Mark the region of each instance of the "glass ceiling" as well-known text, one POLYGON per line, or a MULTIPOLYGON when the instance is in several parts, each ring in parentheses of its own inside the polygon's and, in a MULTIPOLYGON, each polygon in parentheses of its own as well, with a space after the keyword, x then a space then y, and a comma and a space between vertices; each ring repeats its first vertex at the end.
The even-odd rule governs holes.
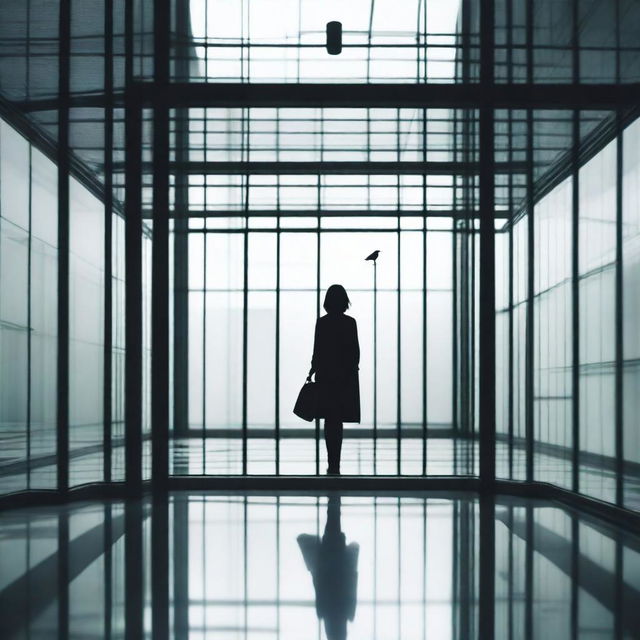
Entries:
POLYGON ((455 74, 457 28, 460 0, 405 0, 400 3, 394 0, 253 0, 192 0, 190 4, 191 42, 183 42, 183 47, 194 61, 188 68, 191 81, 237 82, 454 82, 455 74), (338 56, 329 56, 325 49, 325 23, 335 20, 343 23, 343 53, 338 56))
MULTIPOLYGON (((343 207, 347 189, 360 189, 350 209, 380 208, 418 211, 422 208, 472 210, 476 201, 474 181, 477 174, 477 109, 322 109, 211 108, 194 100, 190 108, 172 112, 173 151, 180 150, 181 164, 173 156, 171 172, 208 185, 208 209, 255 207, 309 210, 343 207), (225 185, 225 199, 212 198, 221 183, 225 185), (393 197, 386 181, 402 185, 393 197), (345 165, 371 162, 371 169, 345 165), (458 176, 463 192, 451 186, 458 176)), ((334 83, 338 92, 342 83, 473 83, 478 80, 479 0, 435 0, 171 0, 172 81, 208 83, 334 83), (342 54, 330 57, 325 49, 325 26, 330 19, 343 22, 344 46, 342 54)), ((573 13, 575 0, 535 0, 528 14, 525 0, 495 0, 495 82, 638 82, 640 5, 636 0, 599 1, 579 0, 573 13)), ((101 184, 105 175, 105 146, 111 138, 112 179, 119 200, 124 182, 125 148, 125 0, 71 2, 69 138, 79 172, 101 184)), ((59 3, 34 0, 7 0, 0 4, 0 89, 4 100, 23 114, 54 146, 58 133, 59 3)), ((529 131, 527 110, 495 110, 496 209, 516 211, 523 198, 529 144, 535 182, 547 189, 554 165, 566 158, 573 140, 571 109, 535 110, 529 131)), ((149 0, 136 1, 132 35, 133 80, 149 82, 153 75, 153 3, 149 0)), ((593 138, 613 117, 612 112, 581 111, 580 139, 593 138)), ((145 185, 150 185, 152 169, 151 111, 145 112, 145 185)))

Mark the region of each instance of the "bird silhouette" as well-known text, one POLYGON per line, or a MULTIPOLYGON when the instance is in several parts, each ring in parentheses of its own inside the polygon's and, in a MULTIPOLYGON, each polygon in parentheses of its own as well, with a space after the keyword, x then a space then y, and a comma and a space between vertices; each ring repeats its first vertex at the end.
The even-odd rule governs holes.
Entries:
POLYGON ((380 251, 381 250, 376 250, 370 254, 367 258, 364 259, 367 261, 376 261, 379 255, 380 251))

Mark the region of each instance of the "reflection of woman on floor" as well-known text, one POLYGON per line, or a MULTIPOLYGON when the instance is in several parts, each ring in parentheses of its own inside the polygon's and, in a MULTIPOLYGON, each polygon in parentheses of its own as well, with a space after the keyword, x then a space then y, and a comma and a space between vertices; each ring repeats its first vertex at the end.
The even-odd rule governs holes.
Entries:
POLYGON ((345 640, 347 636, 347 620, 353 621, 357 602, 357 569, 359 546, 355 541, 346 546, 345 535, 341 530, 340 515, 340 496, 329 497, 325 530, 321 539, 317 536, 302 534, 297 538, 307 568, 312 575, 316 596, 316 610, 318 618, 324 621, 327 640, 345 640))
POLYGON ((315 373, 320 392, 320 417, 325 419, 324 431, 328 457, 328 474, 339 474, 343 427, 344 422, 360 422, 360 406, 358 368, 360 355, 356 322, 354 318, 344 314, 350 305, 346 290, 341 285, 335 284, 328 287, 323 306, 327 313, 318 319, 316 324, 313 354, 309 378, 315 373))

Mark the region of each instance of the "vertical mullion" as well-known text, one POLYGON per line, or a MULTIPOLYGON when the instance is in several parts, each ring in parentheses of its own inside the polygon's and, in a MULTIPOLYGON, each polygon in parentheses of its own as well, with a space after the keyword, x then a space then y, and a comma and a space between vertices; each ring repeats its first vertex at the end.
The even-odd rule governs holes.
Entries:
MULTIPOLYGON (((422 278, 423 284, 422 301, 422 386, 421 392, 422 396, 422 470, 423 475, 427 475, 428 469, 427 461, 428 449, 428 417, 427 412, 428 408, 427 393, 428 384, 427 361, 427 341, 428 337, 427 314, 428 309, 427 304, 427 216, 423 217, 422 242, 422 278)), ((423 184, 426 184, 426 176, 423 176, 423 184)))
MULTIPOLYGON (((479 146, 480 178, 480 254, 479 277, 480 282, 479 319, 479 419, 480 441, 480 476, 485 486, 491 485, 495 479, 495 262, 494 195, 494 106, 485 104, 480 109, 479 146)), ((481 83, 486 89, 494 84, 494 0, 485 0, 481 6, 480 24, 481 32, 481 83)), ((483 637, 491 637, 493 633, 488 633, 489 627, 485 625, 483 637)), ((493 630, 493 614, 487 623, 493 630)))
MULTIPOLYGON (((207 368, 206 364, 207 356, 207 316, 206 309, 208 293, 208 288, 207 273, 208 269, 207 258, 207 246, 208 240, 207 219, 206 214, 208 207, 208 190, 205 176, 203 176, 204 188, 204 199, 205 218, 203 221, 203 257, 202 268, 203 272, 202 311, 202 373, 201 377, 202 389, 202 399, 201 403, 202 417, 202 437, 201 444, 202 466, 202 474, 206 476, 207 470, 206 462, 207 450, 207 435, 206 430, 207 426, 206 422, 207 414, 207 394, 206 390, 207 378, 206 372, 207 368)), ((204 156, 206 161, 207 117, 207 111, 205 107, 202 114, 203 124, 204 156)), ((231 456, 230 447, 227 450, 227 471, 229 471, 231 456)))
MULTIPOLYGON (((206 369, 207 339, 207 319, 206 308, 208 292, 207 291, 208 284, 207 279, 207 249, 208 233, 206 229, 206 219, 204 220, 205 228, 202 236, 203 250, 203 258, 202 267, 203 273, 202 310, 202 371, 201 375, 202 393, 201 407, 202 417, 202 438, 201 443, 202 467, 202 474, 206 475, 207 470, 206 465, 206 447, 207 443, 206 428, 207 404, 206 399, 206 386, 207 382, 206 369)), ((205 188, 205 208, 206 206, 206 186, 205 188)))
MULTIPOLYGON (((534 234, 534 204, 533 185, 534 139, 533 130, 534 122, 532 109, 528 108, 526 112, 526 184, 525 209, 527 213, 527 294, 525 311, 526 315, 525 348, 525 477, 528 482, 533 481, 534 469, 534 359, 534 344, 535 340, 534 327, 534 257, 535 253, 534 234)), ((533 83, 533 66, 534 0, 527 0, 526 11, 527 11, 526 32, 527 49, 526 66, 527 79, 528 83, 533 83)))
MULTIPOLYGON (((508 230, 508 276, 507 325, 508 337, 507 392, 508 396, 507 405, 507 432, 508 478, 513 480, 514 440, 514 375, 513 338, 514 320, 513 297, 513 231, 514 227, 513 222, 514 217, 513 174, 509 171, 508 180, 508 208, 510 219, 508 230)), ((508 0, 506 4, 507 40, 506 57, 507 70, 507 81, 510 85, 513 81, 513 9, 512 0, 508 0)), ((508 159, 509 163, 513 162, 513 109, 507 109, 507 117, 508 159)), ((513 544, 511 534, 508 542, 511 548, 513 544)), ((510 599, 509 610, 511 616, 512 604, 510 599)), ((512 510, 508 513, 512 519, 512 510)), ((512 559, 510 554, 510 565, 511 567, 512 559)))
MULTIPOLYGON (((508 428, 508 478, 513 480, 514 444, 514 342, 513 338, 514 326, 514 263, 513 259, 514 245, 514 224, 510 222, 508 232, 508 408, 507 412, 508 428)), ((513 204, 510 191, 510 209, 511 213, 513 204)))
MULTIPOLYGON (((401 301, 402 293, 401 269, 402 265, 401 258, 402 248, 401 216, 398 212, 397 225, 397 308, 396 317, 397 327, 397 372, 396 409, 397 467, 397 475, 400 475, 402 471, 402 413, 401 408, 402 392, 402 333, 401 329, 402 309, 401 301)), ((396 109, 396 149, 397 161, 400 162, 400 109, 396 109)), ((397 185, 396 192, 397 200, 397 209, 400 213, 400 175, 396 175, 397 185)))
MULTIPOLYGON (((154 107, 153 132, 153 197, 151 335, 152 348, 151 387, 152 449, 152 480, 155 488, 166 488, 168 477, 169 393, 169 108, 161 102, 154 107)), ((154 7, 154 80, 157 87, 167 89, 169 84, 170 29, 170 0, 155 0, 154 7)))
MULTIPOLYGON (((316 317, 318 318, 320 314, 321 258, 321 216, 319 215, 317 219, 316 263, 316 317)), ((320 466, 319 462, 320 454, 320 422, 318 418, 315 419, 315 472, 318 476, 320 472, 320 466)), ((321 176, 317 175, 317 210, 321 210, 322 193, 321 176)), ((324 110, 321 113, 321 131, 320 140, 321 156, 323 151, 324 139, 323 130, 324 132, 324 110)))
MULTIPOLYGON (((572 491, 579 492, 580 438, 580 322, 579 315, 580 305, 579 240, 579 214, 580 202, 579 179, 580 131, 580 113, 579 109, 574 109, 572 115, 572 143, 571 147, 572 181, 572 275, 571 283, 572 289, 572 392, 572 491)), ((580 76, 578 8, 578 0, 572 0, 572 61, 573 83, 578 84, 580 76)))
POLYGON ((58 387, 57 408, 57 461, 58 489, 65 493, 69 487, 69 274, 69 232, 70 228, 69 213, 69 117, 71 14, 71 0, 60 0, 59 27, 59 96, 57 157, 58 177, 58 309, 57 374, 58 387))
POLYGON ((623 329, 623 250, 622 246, 623 241, 623 139, 621 122, 622 114, 619 110, 616 115, 617 123, 616 156, 616 232, 615 307, 615 429, 616 503, 619 507, 624 505, 623 466, 623 375, 623 329))
POLYGON ((276 454, 275 471, 276 475, 280 475, 280 313, 281 297, 280 293, 281 283, 280 270, 281 272, 281 241, 280 218, 278 215, 276 238, 276 297, 275 340, 275 420, 276 454))
MULTIPOLYGON (((243 352, 242 356, 243 360, 242 367, 243 376, 242 383, 242 475, 247 475, 248 431, 247 415, 248 407, 247 398, 248 332, 248 276, 249 264, 248 245, 249 235, 248 231, 249 225, 249 207, 250 177, 247 173, 244 177, 245 182, 244 199, 244 210, 245 214, 243 240, 243 352)), ((244 138, 242 151, 248 162, 250 153, 249 142, 251 113, 250 109, 242 109, 244 138)))
POLYGON ((108 483, 112 481, 112 410, 113 330, 113 177, 113 34, 113 0, 105 0, 104 30, 105 44, 105 68, 104 73, 105 113, 104 168, 104 230, 104 268, 105 272, 104 337, 103 364, 104 368, 103 419, 104 480, 108 483))
MULTIPOLYGON (((377 264, 375 260, 373 263, 374 277, 373 306, 373 403, 373 471, 373 475, 377 475, 377 447, 378 443, 377 434, 377 330, 377 264)), ((366 140, 367 138, 366 152, 367 162, 371 162, 371 113, 370 108, 366 108, 366 140)), ((367 174, 367 208, 371 209, 371 175, 367 174)), ((372 0, 370 20, 370 33, 371 29, 373 12, 374 8, 372 0)), ((369 58, 371 54, 371 49, 369 46, 368 54, 369 58)))
POLYGON ((534 257, 535 253, 534 203, 533 190, 533 146, 534 142, 533 129, 534 124, 533 113, 531 109, 527 109, 526 160, 526 200, 527 222, 527 290, 526 313, 525 354, 525 412, 526 466, 526 481, 531 482, 534 478, 534 401, 535 333, 534 329, 535 281, 534 257))
POLYGON ((32 448, 31 427, 32 381, 32 320, 32 238, 33 234, 32 223, 32 212, 33 172, 32 165, 33 157, 31 144, 29 144, 28 151, 29 162, 28 179, 29 190, 28 195, 27 272, 27 326, 29 329, 27 333, 27 353, 26 357, 27 371, 26 404, 26 458, 27 462, 26 477, 26 486, 27 490, 31 489, 31 452, 32 448))
POLYGON ((242 369, 243 373, 242 390, 242 475, 247 475, 248 463, 247 457, 248 451, 248 413, 247 392, 248 388, 247 381, 248 349, 248 245, 249 233, 248 235, 249 217, 247 209, 248 205, 249 179, 249 175, 246 175, 245 216, 245 226, 243 236, 243 348, 243 362, 242 369))
MULTIPOLYGON (((427 339, 428 335, 427 318, 427 211, 428 204, 427 199, 427 177, 425 172, 422 176, 422 191, 423 209, 424 213, 422 223, 422 311, 422 383, 421 387, 422 401, 422 474, 427 476, 427 453, 428 449, 427 442, 428 438, 427 421, 427 339)), ((426 109, 423 109, 423 131, 422 152, 423 162, 426 162, 426 152, 427 138, 426 134, 427 120, 426 109)))
MULTIPOLYGON (((173 417, 174 437, 178 435, 188 436, 189 368, 188 341, 189 292, 188 285, 189 256, 188 213, 188 179, 183 172, 175 171, 174 219, 173 304, 173 417)), ((189 76, 189 56, 184 43, 187 42, 190 20, 187 3, 175 2, 176 53, 175 58, 176 77, 183 79, 189 76)), ((189 155, 188 144, 189 109, 183 107, 175 110, 175 157, 178 165, 187 160, 189 155)))
MULTIPOLYGON (((427 186, 427 174, 423 171, 422 178, 422 203, 423 207, 422 232, 422 358, 422 379, 421 383, 422 409, 422 475, 427 475, 428 467, 427 463, 428 445, 427 386, 428 382, 427 363, 427 341, 428 337, 427 314, 427 214, 428 207, 427 186)), ((422 29, 424 36, 424 48, 423 55, 424 61, 422 81, 427 83, 427 0, 420 3, 423 8, 422 29)), ((426 164, 427 159, 427 142, 428 110, 423 106, 422 111, 422 161, 426 164)), ((425 574, 424 599, 426 604, 426 567, 425 574)), ((426 502, 425 500, 424 509, 426 528, 426 502)), ((424 550, 426 562, 426 546, 424 550)))
MULTIPOLYGON (((28 213, 27 236, 27 289, 26 293, 27 313, 27 328, 26 381, 26 453, 25 457, 27 462, 26 475, 26 490, 31 489, 31 453, 32 449, 31 426, 32 380, 31 368, 32 364, 32 332, 31 328, 32 324, 32 211, 33 172, 32 165, 33 160, 32 145, 28 144, 28 213)), ((29 61, 31 54, 31 1, 27 0, 26 5, 26 56, 29 61)), ((28 91, 30 84, 30 66, 27 61, 26 70, 26 86, 28 91)), ((26 550, 30 552, 30 545, 26 550)))
POLYGON ((571 281, 572 293, 572 387, 573 394, 572 415, 572 491, 579 492, 580 436, 580 328, 579 311, 580 307, 579 272, 579 143, 580 115, 579 110, 574 110, 572 117, 572 202, 572 277, 571 281))
MULTIPOLYGON (((126 353, 125 382, 125 478, 130 493, 139 494, 142 488, 142 322, 142 219, 141 215, 142 161, 142 108, 129 93, 125 107, 125 119, 127 143, 125 177, 125 342, 126 353)), ((134 20, 133 3, 126 3, 125 8, 125 85, 130 88, 134 79, 134 20)))
MULTIPOLYGON (((275 330, 275 445, 275 474, 280 475, 280 290, 281 232, 280 199, 280 177, 278 174, 277 179, 277 210, 278 212, 276 224, 276 305, 275 330)), ((280 109, 276 109, 276 158, 280 161, 280 109)), ((277 513, 279 519, 279 503, 277 513)), ((278 620, 279 618, 279 605, 278 607, 278 620)))

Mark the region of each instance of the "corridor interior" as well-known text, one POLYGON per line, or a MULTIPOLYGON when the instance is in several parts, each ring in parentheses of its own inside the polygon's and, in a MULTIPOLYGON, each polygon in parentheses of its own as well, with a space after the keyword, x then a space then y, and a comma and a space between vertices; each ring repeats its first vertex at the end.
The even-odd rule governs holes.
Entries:
POLYGON ((636 0, 82 0, 1 0, 0 5, 0 637, 35 640, 267 638, 503 640, 640 638, 640 203, 640 4, 636 0), (359 332, 361 422, 345 424, 340 476, 328 478, 322 421, 303 422, 292 410, 310 367, 315 326, 327 288, 337 282, 347 289, 359 332), (342 52, 327 51, 327 22, 342 23, 342 52))

